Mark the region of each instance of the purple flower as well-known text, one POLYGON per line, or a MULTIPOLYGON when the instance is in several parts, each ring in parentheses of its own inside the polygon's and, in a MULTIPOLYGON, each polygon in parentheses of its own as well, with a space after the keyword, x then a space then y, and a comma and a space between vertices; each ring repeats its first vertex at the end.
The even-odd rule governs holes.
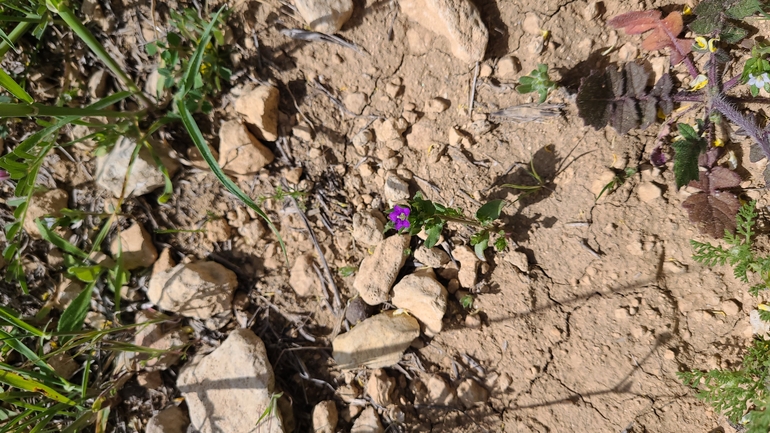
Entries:
POLYGON ((410 222, 408 221, 408 217, 410 214, 410 208, 396 205, 393 210, 388 216, 389 218, 394 224, 395 229, 399 231, 410 227, 410 222))
POLYGON ((661 167, 665 165, 667 158, 661 147, 662 146, 657 146, 652 152, 650 158, 650 162, 656 167, 661 167))
POLYGON ((8 172, 4 170, 0 170, 0 181, 4 181, 10 179, 10 176, 8 172))

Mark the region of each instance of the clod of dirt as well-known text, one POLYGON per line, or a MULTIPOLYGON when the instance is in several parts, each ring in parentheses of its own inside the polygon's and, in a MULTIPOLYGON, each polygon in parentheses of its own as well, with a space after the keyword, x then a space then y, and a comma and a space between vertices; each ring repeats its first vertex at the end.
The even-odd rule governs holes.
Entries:
POLYGON ((349 331, 336 337, 332 342, 333 350, 333 356, 339 367, 343 369, 351 369, 363 366, 374 368, 389 367, 399 362, 403 353, 410 345, 415 338, 419 337, 420 329, 419 321, 405 313, 391 310, 378 314, 363 321, 349 331))
POLYGON ((391 404, 394 404, 393 397, 396 387, 396 382, 395 378, 389 377, 383 369, 378 368, 378 369, 373 370, 367 382, 365 390, 367 395, 371 397, 373 402, 381 406, 387 406, 391 404))
POLYGON ((238 232, 242 237, 247 244, 253 246, 267 233, 261 221, 257 220, 253 220, 246 223, 238 229, 238 232))
POLYGON ((451 102, 445 98, 436 97, 426 101, 423 110, 426 113, 441 113, 447 110, 450 106, 451 102))
POLYGON ((60 211, 68 206, 69 195, 64 189, 53 189, 47 191, 34 194, 28 206, 26 217, 23 226, 24 230, 33 238, 40 239, 41 235, 35 222, 36 219, 49 215, 56 217, 62 217, 60 211))
POLYGON ((187 431, 188 426, 190 423, 187 413, 177 406, 171 405, 154 416, 150 418, 146 427, 146 433, 183 433, 187 431))
POLYGON ((396 307, 406 309, 425 325, 425 334, 430 337, 439 333, 442 329, 442 320, 447 308, 448 293, 444 286, 428 273, 422 273, 422 275, 412 274, 405 276, 399 283, 394 286, 392 302, 396 307))
POLYGON ((351 430, 351 433, 384 433, 384 429, 375 409, 369 405, 356 420, 351 430))
POLYGON ((410 196, 408 183, 402 179, 395 173, 389 173, 385 180, 383 195, 389 203, 393 204, 407 200, 410 196))
POLYGON ((450 262, 450 257, 442 249, 435 247, 429 249, 421 246, 414 252, 415 259, 424 265, 433 268, 438 268, 450 262))
POLYGON ((735 316, 741 312, 741 306, 740 302, 734 299, 729 299, 721 302, 721 310, 728 316, 735 316))
POLYGON ((344 104, 347 109, 354 113, 359 115, 362 114, 364 109, 368 103, 368 98, 366 94, 359 92, 354 92, 346 95, 344 99, 344 104))
POLYGON ((347 20, 351 17, 354 7, 352 0, 296 0, 295 5, 300 15, 313 31, 330 34, 333 34, 339 31, 347 20))
POLYGON ((432 375, 429 379, 426 385, 427 385, 428 396, 433 404, 448 406, 455 406, 457 403, 457 397, 455 391, 449 383, 442 377, 438 375, 432 375))
POLYGON ((506 261, 511 264, 519 270, 524 273, 528 272, 529 268, 528 258, 524 252, 518 251, 513 250, 513 251, 506 252, 503 258, 506 261))
POLYGON ((338 412, 334 401, 330 400, 326 400, 319 403, 314 407, 312 415, 313 431, 317 433, 335 433, 338 420, 338 412))
POLYGON ((47 359, 48 364, 51 366, 58 375, 68 380, 79 370, 80 366, 70 355, 65 352, 61 352, 47 359))
POLYGON ((298 256, 290 272, 290 277, 289 282, 292 288, 298 296, 303 297, 314 296, 312 295, 321 293, 318 280, 318 275, 314 269, 313 255, 309 253, 298 256))
POLYGON ((502 78, 510 78, 519 72, 521 68, 515 58, 511 56, 505 56, 500 59, 497 64, 496 76, 502 78))
POLYGON ((231 227, 225 219, 221 218, 217 218, 206 222, 205 227, 207 239, 211 242, 224 242, 231 238, 231 227))
POLYGON ((489 392, 475 380, 469 378, 461 382, 457 389, 457 394, 459 399, 465 407, 469 409, 479 404, 485 403, 489 397, 489 392))
POLYGON ((119 237, 116 237, 111 244, 110 250, 112 255, 116 258, 120 255, 122 258, 123 266, 126 270, 130 270, 152 266, 158 257, 158 253, 153 243, 150 235, 141 224, 134 222, 128 229, 121 232, 119 237))
POLYGON ((480 261, 473 250, 468 246, 464 245, 454 249, 452 253, 454 257, 460 264, 460 269, 457 277, 462 287, 470 289, 474 287, 477 281, 477 274, 480 261))
MULTIPOLYGON (((123 186, 132 155, 137 144, 134 140, 127 137, 120 137, 108 155, 96 157, 96 181, 98 185, 110 191, 116 197, 121 197, 123 186)), ((165 185, 165 178, 147 148, 143 147, 139 152, 126 183, 126 197, 143 195, 165 185)), ((179 164, 176 160, 169 157, 170 148, 162 142, 152 141, 152 148, 168 171, 170 176, 174 175, 179 168, 179 164)))
POLYGON ((403 0, 398 3, 404 14, 424 27, 448 39, 452 54, 464 62, 473 62, 483 60, 488 41, 488 32, 475 5, 470 0, 403 0))
POLYGON ((637 191, 640 201, 645 203, 649 203, 661 197, 662 193, 660 187, 651 182, 642 182, 637 189, 637 191))
POLYGON ((237 286, 237 278, 235 273, 216 262, 204 261, 190 263, 177 265, 173 268, 155 275, 151 277, 147 294, 149 300, 162 309, 175 312, 184 316, 202 319, 209 319, 221 313, 230 312, 233 294, 237 286))
POLYGON ((162 377, 160 371, 151 371, 147 372, 141 372, 136 375, 137 383, 141 386, 147 389, 156 389, 163 385, 162 377))
POLYGON ((218 348, 209 354, 197 357, 180 370, 177 385, 188 405, 192 427, 202 433, 259 431, 273 433, 283 432, 283 422, 279 406, 272 411, 258 424, 262 411, 253 408, 267 408, 271 403, 271 399, 274 388, 274 375, 263 341, 249 329, 238 329, 231 332, 218 348))
POLYGON ((374 253, 363 260, 353 286, 363 300, 370 305, 380 304, 388 300, 391 288, 401 268, 406 260, 405 249, 409 246, 410 236, 405 234, 392 236, 384 240, 375 248, 374 253))
POLYGON ((276 87, 268 85, 262 85, 241 95, 235 102, 235 108, 238 113, 242 115, 247 122, 256 126, 261 134, 259 138, 268 141, 275 141, 278 137, 278 105, 280 94, 276 87))
POLYGON ((238 120, 232 120, 226 122, 221 126, 219 134, 220 138, 219 157, 219 164, 226 170, 238 174, 244 175, 256 173, 275 159, 273 153, 248 131, 247 127, 238 120))
POLYGON ((345 312, 345 316, 347 321, 352 325, 356 325, 362 321, 369 317, 368 308, 369 310, 369 305, 364 302, 360 297, 355 297, 349 301, 348 305, 345 312))
MULTIPOLYGON (((176 364, 181 359, 182 353, 180 350, 188 343, 188 336, 180 327, 166 323, 153 323, 139 328, 134 338, 134 343, 138 346, 146 347, 166 352, 159 356, 150 358, 150 354, 140 353, 126 352, 131 361, 137 363, 141 361, 145 361, 144 368, 150 371, 159 370, 164 370, 176 364)), ((136 313, 135 319, 135 323, 139 324, 163 317, 160 313, 155 312, 148 310, 143 310, 136 313)))
POLYGON ((356 213, 353 218, 352 235, 355 240, 365 245, 370 246, 379 244, 383 239, 383 228, 384 226, 381 220, 374 215, 371 211, 361 211, 363 212, 356 213))

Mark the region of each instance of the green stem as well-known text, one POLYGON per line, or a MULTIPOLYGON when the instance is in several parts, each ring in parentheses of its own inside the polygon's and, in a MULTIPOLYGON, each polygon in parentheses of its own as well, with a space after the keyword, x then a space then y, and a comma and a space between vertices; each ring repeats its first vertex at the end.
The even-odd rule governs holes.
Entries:
MULTIPOLYGON (((33 27, 34 23, 30 22, 19 22, 13 30, 8 34, 8 38, 15 43, 19 38, 31 28, 33 27)), ((0 57, 2 57, 10 50, 10 46, 7 42, 3 41, 0 44, 0 57)))
POLYGON ((481 228, 487 227, 476 221, 464 218, 446 216, 442 215, 435 215, 448 222, 454 222, 481 228))
POLYGON ((144 110, 137 112, 121 112, 109 110, 82 108, 56 107, 38 104, 0 103, 0 118, 36 116, 54 117, 65 116, 92 117, 125 118, 135 118, 144 116, 147 112, 144 110))
POLYGON ((137 96, 145 107, 150 107, 153 105, 133 81, 123 70, 114 58, 108 53, 104 47, 86 27, 82 23, 69 7, 58 0, 48 0, 48 5, 49 9, 58 14, 64 21, 83 41, 100 60, 126 85, 128 89, 137 96))

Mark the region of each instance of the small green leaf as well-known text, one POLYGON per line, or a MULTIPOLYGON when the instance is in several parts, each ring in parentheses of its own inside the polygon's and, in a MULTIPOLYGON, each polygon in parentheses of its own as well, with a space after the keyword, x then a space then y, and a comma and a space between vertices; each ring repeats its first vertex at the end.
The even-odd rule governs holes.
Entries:
POLYGON ((45 224, 40 219, 36 219, 35 222, 38 229, 42 237, 65 252, 79 257, 86 260, 89 256, 83 251, 74 245, 64 239, 56 233, 45 224))
POLYGON ((57 327, 57 332, 72 332, 81 330, 86 316, 89 309, 93 289, 96 283, 92 283, 87 285, 83 291, 76 297, 64 311, 61 316, 57 327))
POLYGON ((340 276, 345 277, 349 277, 355 274, 355 273, 358 269, 358 267, 354 266, 346 266, 339 268, 338 272, 339 272, 340 276))
POLYGON ((17 83, 4 71, 0 68, 0 85, 11 93, 15 97, 20 100, 29 104, 32 104, 34 101, 32 97, 17 83))
POLYGON ((429 226, 427 224, 425 227, 425 231, 427 235, 425 242, 425 247, 429 249, 433 247, 437 243, 444 225, 444 222, 433 224, 429 226))
POLYGON ((480 241, 479 243, 475 244, 474 249, 476 255, 480 260, 485 261, 486 261, 486 259, 484 255, 484 251, 487 249, 489 240, 488 237, 487 238, 480 241))
POLYGON ((518 93, 523 94, 529 93, 533 91, 533 88, 531 84, 521 84, 515 87, 515 89, 518 93))
POLYGON ((98 265, 94 265, 92 266, 75 266, 68 268, 68 273, 74 276, 78 279, 84 282, 89 283, 95 282, 99 275, 102 271, 102 267, 98 265))
POLYGON ((476 218, 483 224, 488 223, 497 219, 498 219, 505 204, 505 200, 498 199, 496 200, 492 200, 480 207, 476 213, 476 218))
POLYGON ((678 124, 679 133, 683 138, 672 143, 675 152, 673 169, 677 186, 680 188, 691 181, 699 179, 698 159, 700 154, 705 151, 706 145, 705 141, 699 137, 691 126, 684 124, 678 124))

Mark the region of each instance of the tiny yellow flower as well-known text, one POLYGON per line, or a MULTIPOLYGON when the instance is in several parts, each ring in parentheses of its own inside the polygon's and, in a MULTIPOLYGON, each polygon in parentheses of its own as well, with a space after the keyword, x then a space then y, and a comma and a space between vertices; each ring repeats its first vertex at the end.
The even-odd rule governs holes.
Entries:
POLYGON ((692 9, 687 5, 685 5, 683 9, 682 15, 691 15, 692 13, 692 9))
POLYGON ((549 38, 550 34, 550 31, 546 30, 541 30, 541 34, 544 40, 549 38))
POLYGON ((724 141, 718 138, 714 140, 713 146, 716 147, 724 147, 724 141))
POLYGON ((698 50, 706 50, 708 46, 708 42, 706 38, 701 36, 695 38, 695 49, 698 50))
POLYGON ((717 43, 719 40, 718 36, 717 38, 710 39, 708 42, 708 50, 713 53, 716 52, 717 48, 717 43))
POLYGON ((708 84, 708 80, 706 76, 701 74, 696 77, 691 83, 690 87, 691 87, 690 91, 695 91, 699 90, 703 88, 708 84))
POLYGON ((758 304, 758 309, 761 310, 766 311, 770 311, 770 306, 766 305, 768 304, 763 304, 762 303, 758 304))

